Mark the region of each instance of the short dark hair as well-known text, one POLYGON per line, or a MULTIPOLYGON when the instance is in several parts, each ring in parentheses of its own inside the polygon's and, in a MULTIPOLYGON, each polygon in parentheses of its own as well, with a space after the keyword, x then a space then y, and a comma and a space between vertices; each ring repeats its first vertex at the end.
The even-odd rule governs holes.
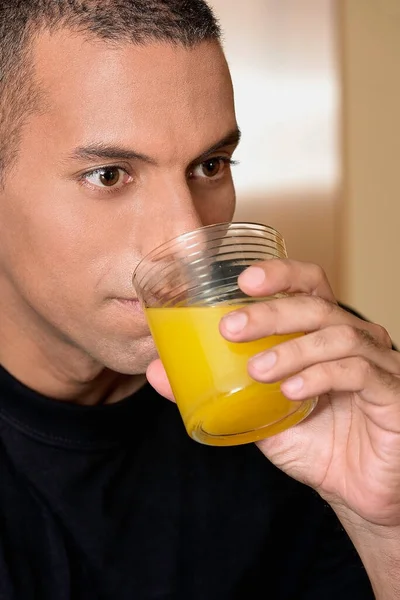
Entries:
POLYGON ((35 35, 45 30, 52 32, 65 28, 116 43, 130 42, 139 45, 159 41, 190 47, 203 41, 211 40, 220 41, 221 33, 217 19, 205 0, 0 0, 0 179, 4 173, 5 167, 12 163, 17 153, 20 132, 27 116, 37 109, 40 102, 40 91, 34 81, 34 67, 30 50, 35 35))

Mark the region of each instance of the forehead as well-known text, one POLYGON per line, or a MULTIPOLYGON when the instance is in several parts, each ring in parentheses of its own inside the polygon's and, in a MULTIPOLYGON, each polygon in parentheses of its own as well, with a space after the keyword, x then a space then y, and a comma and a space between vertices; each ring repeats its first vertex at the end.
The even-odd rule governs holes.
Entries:
POLYGON ((132 137, 145 144, 182 145, 183 140, 192 138, 207 144, 211 136, 217 140, 235 125, 232 87, 228 68, 222 50, 216 42, 204 42, 191 48, 161 43, 138 46, 130 43, 115 45, 96 39, 89 40, 80 35, 63 31, 56 34, 43 34, 35 45, 35 72, 46 97, 46 109, 40 118, 46 120, 45 129, 61 136, 65 143, 81 143, 103 139, 132 144, 132 137))

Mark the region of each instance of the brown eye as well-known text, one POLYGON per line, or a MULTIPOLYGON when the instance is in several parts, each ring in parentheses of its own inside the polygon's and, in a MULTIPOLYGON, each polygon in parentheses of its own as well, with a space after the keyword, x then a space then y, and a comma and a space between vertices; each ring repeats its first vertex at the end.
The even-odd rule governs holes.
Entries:
POLYGON ((119 168, 106 168, 108 169, 103 169, 103 170, 100 174, 100 180, 103 185, 107 187, 111 187, 117 185, 120 180, 121 176, 119 168))
POLYGON ((109 188, 110 192, 114 187, 115 191, 123 188, 126 184, 132 183, 133 179, 123 168, 116 166, 109 166, 96 169, 84 175, 82 180, 91 187, 99 190, 109 188))
POLYGON ((229 171, 230 165, 234 163, 230 158, 226 157, 213 157, 197 165, 193 169, 189 174, 189 179, 201 179, 213 181, 217 181, 223 178, 225 174, 229 171))
POLYGON ((218 175, 224 167, 224 163, 220 159, 216 158, 212 158, 202 163, 201 166, 203 172, 206 177, 212 178, 218 175))

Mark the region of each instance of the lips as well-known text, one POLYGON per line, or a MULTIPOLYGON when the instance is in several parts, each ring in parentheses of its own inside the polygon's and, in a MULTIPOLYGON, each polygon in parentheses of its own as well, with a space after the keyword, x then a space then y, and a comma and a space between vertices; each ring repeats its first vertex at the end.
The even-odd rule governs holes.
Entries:
POLYGON ((135 340, 142 337, 148 337, 150 334, 149 327, 140 301, 136 298, 117 298, 112 299, 115 307, 119 308, 120 314, 123 318, 123 323, 127 328, 127 332, 131 330, 131 327, 134 327, 134 332, 130 332, 134 335, 135 340))
POLYGON ((132 310, 136 312, 139 312, 143 314, 143 311, 140 303, 138 299, 136 298, 128 299, 130 298, 117 298, 116 300, 128 309, 132 310))

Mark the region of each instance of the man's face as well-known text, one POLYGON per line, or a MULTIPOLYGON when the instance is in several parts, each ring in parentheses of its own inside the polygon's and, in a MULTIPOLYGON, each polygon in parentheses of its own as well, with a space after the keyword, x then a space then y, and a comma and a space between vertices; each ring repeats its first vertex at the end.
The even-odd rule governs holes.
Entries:
POLYGON ((114 370, 127 373, 142 373, 154 353, 143 315, 138 308, 132 284, 132 274, 137 263, 145 254, 167 239, 201 225, 230 220, 234 209, 234 191, 228 162, 234 150, 236 125, 230 77, 222 52, 216 43, 202 43, 192 49, 157 44, 140 47, 129 44, 117 47, 98 40, 86 41, 81 37, 64 32, 53 36, 43 35, 35 46, 36 78, 44 92, 43 110, 30 117, 22 133, 17 161, 6 177, 4 190, 0 194, 0 259, 1 311, 22 328, 30 338, 54 348, 54 352, 75 353, 114 370))

